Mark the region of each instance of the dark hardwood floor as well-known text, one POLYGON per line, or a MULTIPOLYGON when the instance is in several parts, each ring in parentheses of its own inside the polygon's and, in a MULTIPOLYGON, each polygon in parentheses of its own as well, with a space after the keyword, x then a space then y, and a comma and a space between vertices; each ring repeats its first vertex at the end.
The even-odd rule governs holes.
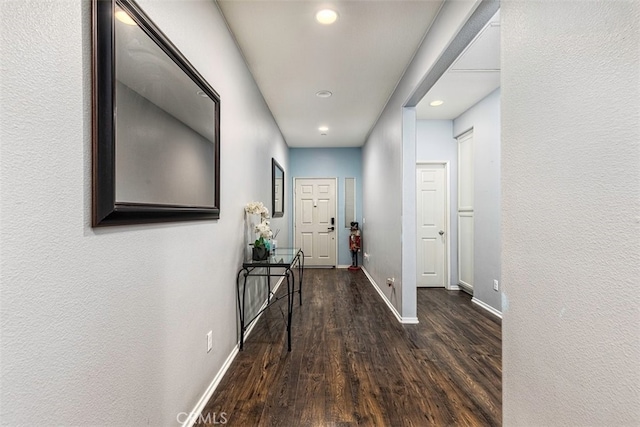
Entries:
POLYGON ((294 305, 292 352, 286 350, 285 305, 271 307, 261 318, 205 408, 201 419, 220 423, 222 412, 227 425, 240 426, 501 426, 501 321, 472 304, 470 297, 462 292, 449 292, 442 289, 418 289, 418 325, 401 325, 362 273, 339 269, 307 269, 304 276, 303 306, 294 305))

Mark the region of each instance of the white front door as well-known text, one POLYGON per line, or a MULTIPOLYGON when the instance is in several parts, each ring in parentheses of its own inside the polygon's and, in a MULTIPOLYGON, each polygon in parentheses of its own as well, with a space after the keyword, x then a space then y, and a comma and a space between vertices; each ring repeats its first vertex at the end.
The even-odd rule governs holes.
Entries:
POLYGON ((305 258, 304 266, 336 266, 336 229, 337 225, 336 206, 336 178, 295 178, 295 246, 303 250, 305 258))
POLYGON ((447 260, 446 256, 447 240, 447 189, 446 164, 419 164, 417 168, 416 181, 417 195, 417 287, 445 287, 447 279, 447 260))

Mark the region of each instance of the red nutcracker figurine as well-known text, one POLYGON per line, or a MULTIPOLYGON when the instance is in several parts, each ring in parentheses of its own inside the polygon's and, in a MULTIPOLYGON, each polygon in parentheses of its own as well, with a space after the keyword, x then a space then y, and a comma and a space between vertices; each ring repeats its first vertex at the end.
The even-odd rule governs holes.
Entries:
POLYGON ((352 264, 349 268, 349 270, 357 270, 361 268, 358 265, 358 253, 361 248, 361 236, 359 228, 358 222, 351 222, 349 241, 350 250, 352 255, 352 264))

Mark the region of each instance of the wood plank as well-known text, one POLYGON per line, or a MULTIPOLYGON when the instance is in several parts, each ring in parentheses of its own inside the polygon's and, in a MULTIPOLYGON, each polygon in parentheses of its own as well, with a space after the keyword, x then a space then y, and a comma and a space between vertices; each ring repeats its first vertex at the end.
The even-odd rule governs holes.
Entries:
POLYGON ((303 305, 294 307, 291 353, 286 351, 285 306, 273 307, 266 311, 206 406, 205 413, 226 413, 228 425, 243 426, 317 426, 393 425, 404 426, 449 425, 501 426, 501 320, 477 308, 467 294, 430 288, 418 289, 418 325, 400 325, 362 273, 336 269, 306 269, 303 305))

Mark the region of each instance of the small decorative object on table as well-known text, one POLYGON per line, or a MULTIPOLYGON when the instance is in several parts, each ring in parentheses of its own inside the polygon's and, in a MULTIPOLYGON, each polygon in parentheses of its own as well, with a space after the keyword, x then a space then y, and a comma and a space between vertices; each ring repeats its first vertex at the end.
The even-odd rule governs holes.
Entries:
POLYGON ((273 235, 270 241, 271 248, 271 251, 275 251, 277 248, 277 239, 276 241, 277 236, 279 233, 280 229, 277 229, 273 235))
POLYGON ((270 227, 270 223, 268 220, 269 216, 269 212, 262 202, 251 202, 245 206, 245 211, 250 214, 260 214, 261 218, 261 222, 255 226, 254 232, 258 233, 258 237, 253 244, 252 253, 252 259, 257 261, 266 260, 269 256, 269 251, 270 249, 268 239, 272 237, 273 234, 270 227))
POLYGON ((254 246, 252 249, 252 260, 256 261, 260 261, 265 260, 269 257, 269 251, 265 248, 267 247, 258 247, 254 246))

